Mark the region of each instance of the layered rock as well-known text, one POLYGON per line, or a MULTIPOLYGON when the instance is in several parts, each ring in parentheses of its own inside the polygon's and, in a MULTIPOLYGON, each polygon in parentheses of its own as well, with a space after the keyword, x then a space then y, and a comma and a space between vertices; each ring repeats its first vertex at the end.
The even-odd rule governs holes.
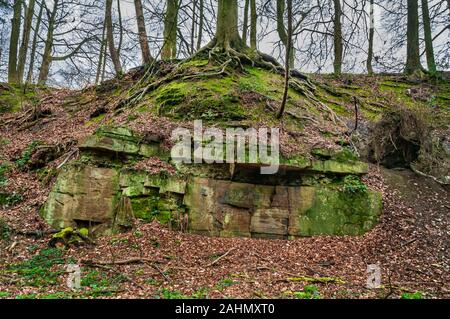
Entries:
POLYGON ((382 209, 380 194, 367 189, 357 192, 348 192, 345 188, 343 177, 361 175, 367 172, 367 165, 352 159, 342 160, 327 153, 312 160, 300 159, 282 162, 278 175, 262 177, 254 172, 261 167, 256 163, 237 165, 180 165, 176 176, 170 176, 164 170, 158 175, 132 169, 127 162, 162 154, 158 141, 146 142, 129 130, 121 128, 101 129, 82 142, 79 147, 85 157, 82 161, 68 164, 61 172, 41 214, 54 228, 75 227, 88 227, 100 234, 131 227, 133 218, 149 221, 156 219, 175 228, 205 235, 229 237, 234 236, 272 238, 282 239, 318 235, 360 235, 375 226, 382 209), (111 163, 104 165, 105 159, 111 158, 111 163))

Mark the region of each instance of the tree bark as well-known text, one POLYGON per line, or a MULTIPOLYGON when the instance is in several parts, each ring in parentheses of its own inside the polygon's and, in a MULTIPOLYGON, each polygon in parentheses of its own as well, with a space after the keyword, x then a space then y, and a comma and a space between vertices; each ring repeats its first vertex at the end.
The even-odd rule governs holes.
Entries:
POLYGON ((429 11, 428 0, 422 0, 422 9, 424 29, 424 33, 426 52, 428 70, 431 74, 435 74, 437 70, 436 67, 434 52, 433 44, 433 40, 431 28, 430 15, 429 11))
POLYGON ((162 50, 161 54, 162 54, 162 60, 175 59, 177 55, 177 35, 178 13, 178 0, 167 0, 167 7, 165 16, 164 21, 164 41, 162 50))
POLYGON ((120 0, 117 0, 118 17, 119 33, 119 39, 117 49, 117 53, 120 58, 121 47, 122 49, 123 37, 123 30, 122 15, 121 11, 120 0))
POLYGON ((122 72, 122 68, 119 55, 115 47, 114 40, 113 28, 112 17, 112 0, 106 0, 105 13, 106 26, 107 38, 111 59, 113 63, 116 75, 120 75, 122 72))
POLYGON ((50 66, 51 62, 51 57, 53 45, 53 37, 55 25, 56 17, 57 9, 58 11, 59 0, 55 0, 54 3, 53 9, 50 15, 48 23, 47 38, 46 38, 44 51, 38 79, 38 83, 42 85, 46 83, 48 76, 50 66))
POLYGON ((285 63, 285 77, 284 90, 282 102, 277 116, 280 119, 283 115, 287 101, 289 89, 289 78, 290 72, 289 61, 290 53, 292 46, 293 23, 292 18, 292 0, 287 0, 287 8, 288 22, 287 41, 285 63))
POLYGON ((134 0, 138 30, 139 40, 142 56, 143 62, 144 64, 148 64, 153 60, 151 56, 148 41, 146 29, 144 16, 142 3, 141 0, 134 0))
POLYGON ((192 1, 192 23, 191 28, 190 51, 191 56, 194 52, 194 45, 196 28, 197 20, 196 22, 197 16, 196 12, 197 6, 197 0, 193 0, 195 1, 192 1))
POLYGON ((23 29, 22 41, 19 52, 17 71, 18 75, 18 80, 22 84, 25 67, 28 49, 31 30, 34 12, 35 0, 30 0, 28 6, 27 12, 25 17, 25 21, 23 29))
POLYGON ((340 0, 334 0, 334 74, 338 76, 342 74, 343 49, 342 26, 341 20, 342 16, 342 9, 340 0))
POLYGON ((22 5, 22 0, 15 0, 13 7, 13 17, 11 21, 11 25, 10 44, 9 48, 8 69, 8 83, 19 83, 18 71, 17 66, 17 61, 18 49, 20 33, 22 5))
POLYGON ((30 55, 30 60, 26 83, 31 83, 33 79, 33 73, 35 58, 37 44, 40 28, 44 6, 44 2, 42 1, 41 0, 39 11, 35 25, 33 38, 30 55))
POLYGON ((199 0, 199 18, 198 29, 197 48, 196 46, 197 51, 200 50, 202 42, 203 31, 204 19, 204 0, 199 0))
POLYGON ((372 64, 373 58, 374 52, 373 54, 374 40, 375 25, 374 6, 374 0, 370 0, 370 10, 369 17, 370 21, 369 38, 368 58, 367 59, 367 70, 369 75, 373 75, 373 73, 374 73, 372 64))
MULTIPOLYGON (((285 0, 277 0, 277 32, 279 36, 281 41, 286 49, 287 48, 288 36, 286 31, 284 22, 285 4, 285 0)), ((289 66, 290 68, 294 68, 295 64, 295 51, 292 45, 290 52, 289 59, 289 66)))
POLYGON ((250 0, 251 21, 250 40, 250 47, 255 50, 257 49, 257 19, 256 4, 256 0, 250 0))
POLYGON ((239 49, 245 46, 238 32, 238 7, 237 0, 218 0, 217 26, 215 39, 216 41, 216 45, 224 48, 225 49, 232 48, 239 49))
POLYGON ((250 0, 245 0, 244 11, 243 27, 242 36, 242 41, 247 44, 248 25, 248 21, 249 9, 250 0))
POLYGON ((101 46, 99 52, 99 58, 97 66, 96 78, 95 83, 97 85, 99 84, 100 76, 102 71, 103 59, 107 59, 106 58, 104 55, 104 51, 106 43, 106 22, 104 21, 102 33, 101 46))
POLYGON ((420 58, 419 35, 419 21, 418 4, 418 0, 408 0, 408 11, 407 34, 407 58, 405 70, 405 74, 412 74, 418 71, 422 71, 423 69, 421 65, 420 58))

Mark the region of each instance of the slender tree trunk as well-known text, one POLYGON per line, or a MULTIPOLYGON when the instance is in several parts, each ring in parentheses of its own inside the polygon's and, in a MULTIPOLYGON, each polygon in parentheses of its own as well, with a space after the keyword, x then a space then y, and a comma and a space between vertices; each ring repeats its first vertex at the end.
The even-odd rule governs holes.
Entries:
POLYGON ((256 0, 250 0, 251 21, 250 40, 250 47, 255 50, 257 49, 257 19, 256 4, 256 0))
POLYGON ((99 58, 97 66, 96 78, 95 83, 97 86, 99 83, 100 77, 102 69, 103 61, 106 57, 104 57, 104 51, 106 43, 106 22, 104 22, 103 25, 102 35, 101 46, 99 52, 99 58))
POLYGON ((243 29, 242 34, 242 41, 247 44, 248 25, 248 21, 249 9, 250 0, 245 0, 244 11, 243 29))
POLYGON ((278 113, 276 118, 281 118, 283 115, 287 101, 289 88, 289 78, 290 74, 289 61, 290 53, 292 46, 293 23, 292 18, 292 0, 287 0, 288 25, 287 38, 287 42, 285 62, 285 77, 284 90, 282 102, 278 113))
POLYGON ((435 74, 437 70, 436 67, 434 52, 433 44, 433 40, 431 28, 430 16, 429 11, 428 0, 422 0, 422 9, 424 29, 425 44, 426 48, 426 53, 428 69, 431 74, 435 74))
POLYGON ((9 48, 8 71, 8 83, 19 83, 18 71, 17 66, 17 61, 18 49, 20 33, 22 5, 22 0, 15 0, 13 7, 13 17, 11 23, 10 45, 9 48))
POLYGON ((106 68, 106 64, 108 53, 108 39, 106 36, 105 43, 103 54, 103 62, 101 76, 100 82, 103 82, 105 78, 106 68))
POLYGON ((118 17, 119 31, 119 39, 117 48, 117 52, 118 56, 120 56, 123 40, 123 29, 122 16, 121 9, 120 0, 117 0, 118 17))
POLYGON ((369 17, 370 21, 369 38, 368 58, 367 59, 367 70, 369 75, 373 75, 373 73, 374 73, 372 64, 373 58, 374 52, 373 54, 374 40, 375 25, 374 6, 374 0, 370 0, 370 10, 369 17))
POLYGON ((199 18, 198 29, 197 48, 196 46, 197 51, 200 50, 202 42, 203 31, 204 19, 204 0, 199 0, 199 18))
POLYGON ((342 26, 341 20, 342 16, 342 9, 340 0, 334 0, 334 74, 338 76, 342 74, 343 49, 342 26))
POLYGON ((111 59, 113 63, 116 75, 120 75, 122 72, 122 68, 119 55, 118 52, 115 47, 114 40, 113 28, 112 17, 112 0, 106 0, 105 13, 106 26, 107 38, 111 59))
POLYGON ((418 0, 408 0, 408 12, 407 35, 407 58, 405 70, 405 74, 412 74, 417 71, 422 71, 422 68, 420 60, 419 34, 419 21, 418 4, 418 0))
MULTIPOLYGON (((281 41, 286 49, 287 48, 288 36, 285 27, 284 21, 285 5, 285 1, 287 0, 277 0, 277 31, 281 41)), ((291 69, 293 69, 295 65, 295 51, 292 45, 291 48, 289 58, 289 65, 291 69)))
POLYGON ((22 84, 25 67, 28 49, 30 36, 32 25, 35 4, 35 0, 30 0, 28 6, 27 12, 25 17, 25 21, 23 29, 22 41, 19 52, 18 63, 18 78, 20 83, 22 84))
POLYGON ((177 55, 177 35, 178 13, 178 0, 167 0, 167 7, 164 22, 164 41, 162 51, 162 59, 166 60, 171 59, 175 59, 177 55))
POLYGON ((196 26, 196 22, 197 16, 196 12, 197 6, 197 0, 194 0, 192 3, 192 21, 191 30, 190 49, 190 54, 192 55, 194 52, 194 46, 196 26))
POLYGON ((31 50, 30 55, 30 60, 27 78, 25 83, 31 83, 33 79, 33 73, 35 58, 37 43, 40 30, 40 28, 44 6, 44 4, 43 0, 42 0, 40 4, 39 12, 37 18, 34 30, 34 32, 31 50))
POLYGON ((58 11, 59 0, 55 0, 53 9, 50 16, 48 23, 47 38, 46 38, 44 51, 38 79, 38 83, 42 85, 46 83, 48 76, 51 62, 52 58, 51 56, 53 47, 53 37, 55 25, 56 17, 57 9, 58 11))
POLYGON ((151 56, 148 41, 146 29, 144 16, 142 3, 141 0, 134 0, 138 30, 139 40, 142 56, 143 62, 144 64, 148 64, 153 60, 151 56))

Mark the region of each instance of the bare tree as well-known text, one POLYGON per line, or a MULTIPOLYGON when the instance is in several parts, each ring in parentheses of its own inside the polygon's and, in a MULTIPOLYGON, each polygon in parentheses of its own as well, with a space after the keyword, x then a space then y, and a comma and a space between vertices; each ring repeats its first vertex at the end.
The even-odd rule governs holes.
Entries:
POLYGON ((179 4, 178 0, 167 0, 167 5, 166 12, 164 20, 164 41, 162 51, 161 53, 162 59, 175 59, 177 56, 177 36, 178 14, 179 4))
POLYGON ((428 71, 433 75, 437 72, 434 53, 432 33, 431 27, 429 7, 428 4, 428 0, 422 0, 422 10, 424 30, 425 46, 426 55, 427 59, 428 71))
POLYGON ((370 21, 369 34, 369 45, 368 49, 367 66, 367 70, 369 75, 371 75, 374 73, 372 64, 373 60, 374 50, 374 43, 375 25, 374 4, 374 0, 370 0, 370 4, 369 17, 370 21))
POLYGON ((25 67, 27 55, 29 44, 30 35, 31 31, 35 4, 35 0, 30 0, 28 4, 27 12, 26 12, 24 25, 22 35, 22 42, 19 51, 17 70, 18 81, 22 84, 25 67))
POLYGON ((142 55, 143 63, 146 64, 150 63, 152 61, 152 57, 150 53, 150 49, 149 48, 147 35, 143 10, 142 4, 141 0, 134 0, 135 9, 136 13, 136 17, 138 29, 139 41, 142 55))
POLYGON ((418 0, 408 0, 408 12, 407 35, 407 58, 405 70, 405 74, 412 74, 423 69, 420 60, 419 30, 419 23, 418 0))
POLYGON ((8 83, 20 83, 19 79, 17 67, 17 62, 18 48, 20 33, 21 20, 22 4, 22 0, 15 0, 13 7, 13 16, 11 26, 10 44, 9 48, 8 69, 8 83))
POLYGON ((292 45, 293 24, 292 13, 292 0, 287 0, 287 12, 288 18, 287 45, 286 49, 285 68, 285 77, 284 90, 282 102, 276 118, 282 118, 286 105, 288 96, 289 86, 289 75, 290 77, 289 61, 290 53, 292 45))
POLYGON ((333 62, 334 70, 334 74, 338 76, 342 73, 343 50, 343 46, 342 23, 341 21, 342 17, 342 11, 341 0, 333 0, 334 4, 334 64, 333 62))

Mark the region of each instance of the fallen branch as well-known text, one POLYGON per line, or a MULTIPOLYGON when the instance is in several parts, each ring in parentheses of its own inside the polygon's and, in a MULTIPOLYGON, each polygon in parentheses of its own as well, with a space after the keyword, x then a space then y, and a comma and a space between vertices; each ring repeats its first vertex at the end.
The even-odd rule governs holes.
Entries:
POLYGON ((441 181, 435 177, 424 173, 418 170, 411 164, 410 167, 413 172, 419 175, 427 178, 431 178, 433 180, 437 183, 441 185, 447 186, 445 185, 450 185, 450 183, 441 181))
POLYGON ((225 253, 220 256, 217 258, 212 262, 206 265, 205 268, 206 268, 210 267, 214 265, 222 259, 228 255, 234 250, 236 249, 234 247, 232 248, 225 253))
POLYGON ((308 277, 302 276, 300 277, 294 277, 288 278, 285 280, 292 282, 300 282, 319 283, 328 283, 345 284, 346 282, 339 278, 331 277, 308 277))

